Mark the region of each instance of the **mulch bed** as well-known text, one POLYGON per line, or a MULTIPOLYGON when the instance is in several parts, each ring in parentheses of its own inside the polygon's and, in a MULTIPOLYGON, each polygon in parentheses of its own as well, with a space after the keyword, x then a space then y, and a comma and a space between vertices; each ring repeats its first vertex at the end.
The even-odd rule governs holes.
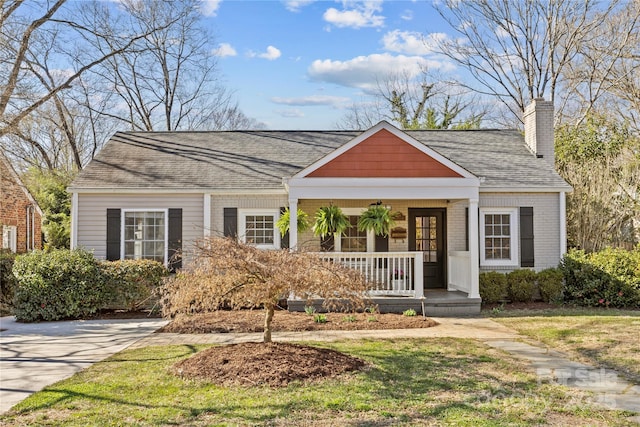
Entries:
MULTIPOLYGON (((314 316, 299 312, 277 311, 274 316, 272 327, 273 331, 306 331, 329 330, 365 330, 388 329, 425 328, 436 326, 437 322, 419 315, 413 316, 407 316, 389 313, 382 314, 360 313, 326 313, 326 323, 319 323, 314 321, 314 316)), ((215 312, 195 315, 178 317, 157 332, 178 333, 216 333, 263 332, 264 310, 242 310, 238 311, 226 310, 221 310, 215 312)))
POLYGON ((172 369, 173 373, 183 378, 202 380, 219 385, 230 386, 252 386, 265 385, 271 387, 283 387, 292 382, 307 381, 336 377, 347 372, 360 370, 366 366, 365 361, 334 350, 287 343, 244 343, 212 347, 199 352, 193 356, 175 364, 172 369))

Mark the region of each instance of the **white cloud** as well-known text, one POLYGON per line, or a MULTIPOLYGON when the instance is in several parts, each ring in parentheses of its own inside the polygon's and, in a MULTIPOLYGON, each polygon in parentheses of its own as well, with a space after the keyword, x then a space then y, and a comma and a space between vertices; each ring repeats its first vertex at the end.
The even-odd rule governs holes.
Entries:
POLYGON ((299 12, 301 8, 310 4, 314 2, 316 0, 286 0, 284 1, 285 7, 286 9, 292 12, 299 12))
POLYGON ((401 18, 402 19, 406 21, 410 21, 413 20, 414 16, 413 11, 407 9, 402 13, 401 18))
POLYGON ((254 58, 256 57, 265 59, 270 60, 274 60, 280 57, 281 55, 281 51, 275 47, 271 45, 267 47, 266 51, 262 53, 258 53, 251 51, 247 52, 247 56, 250 58, 254 58))
POLYGON ((339 107, 344 104, 350 102, 350 98, 344 97, 321 95, 310 95, 312 96, 290 98, 276 97, 271 98, 272 102, 279 104, 294 106, 330 106, 339 107))
POLYGON ((301 118, 306 117, 304 113, 298 109, 287 109, 285 110, 276 110, 275 112, 282 117, 287 118, 301 118))
POLYGON ((432 70, 450 71, 456 68, 450 63, 427 59, 419 56, 392 55, 388 53, 357 57, 347 61, 317 60, 312 63, 307 72, 309 77, 313 80, 326 82, 348 87, 358 88, 368 91, 374 91, 377 87, 377 82, 390 74, 407 73, 410 77, 418 75, 425 68, 432 70))
POLYGON ((214 17, 216 14, 222 0, 201 0, 200 11, 204 16, 214 17))
MULTIPOLYGON (((375 14, 382 11, 381 1, 365 1, 365 2, 353 4, 353 8, 340 10, 333 8, 327 9, 323 15, 323 19, 327 22, 337 27, 361 28, 366 27, 380 27, 384 25, 385 16, 375 14)), ((344 1, 345 8, 352 3, 344 1)))
POLYGON ((435 53, 438 42, 447 39, 446 33, 431 33, 425 36, 418 32, 394 30, 385 34, 382 39, 384 49, 388 51, 413 55, 427 55, 435 53))
POLYGON ((213 51, 214 56, 222 57, 237 56, 237 52, 230 44, 226 43, 220 43, 217 48, 213 51))

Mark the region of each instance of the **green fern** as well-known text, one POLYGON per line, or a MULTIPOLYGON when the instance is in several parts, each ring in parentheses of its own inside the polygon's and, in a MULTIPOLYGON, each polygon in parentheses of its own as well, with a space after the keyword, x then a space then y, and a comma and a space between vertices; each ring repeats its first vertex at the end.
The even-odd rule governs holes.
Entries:
POLYGON ((312 228, 315 235, 323 238, 328 235, 341 234, 349 228, 351 227, 348 217, 347 217, 338 206, 329 205, 331 206, 320 207, 316 213, 315 223, 312 228))
MULTIPOLYGON (((289 231, 290 225, 290 213, 289 208, 286 208, 276 223, 276 227, 277 226, 282 236, 283 236, 289 231)), ((298 208, 297 211, 297 229, 298 233, 302 233, 309 229, 310 225, 307 213, 298 208)))
POLYGON ((391 228, 395 222, 392 217, 389 209, 381 205, 375 205, 370 207, 362 213, 358 221, 358 229, 361 231, 366 231, 373 230, 374 234, 380 236, 388 236, 391 228))

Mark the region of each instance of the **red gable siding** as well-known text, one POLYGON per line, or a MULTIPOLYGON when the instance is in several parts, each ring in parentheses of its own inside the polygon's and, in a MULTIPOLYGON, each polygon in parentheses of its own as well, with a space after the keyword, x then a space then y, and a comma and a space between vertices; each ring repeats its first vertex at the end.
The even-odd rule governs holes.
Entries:
POLYGON ((385 129, 383 129, 361 142, 336 158, 307 175, 309 177, 392 177, 409 178, 418 177, 422 178, 429 177, 462 177, 461 175, 409 144, 394 135, 385 129))

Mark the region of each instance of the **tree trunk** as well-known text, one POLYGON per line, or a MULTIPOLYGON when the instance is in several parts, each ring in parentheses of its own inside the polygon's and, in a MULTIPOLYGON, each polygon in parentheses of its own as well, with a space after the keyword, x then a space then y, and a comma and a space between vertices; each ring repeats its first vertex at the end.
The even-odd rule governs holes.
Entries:
POLYGON ((271 324, 273 319, 275 306, 272 304, 265 304, 265 318, 263 338, 263 343, 268 343, 272 342, 271 333, 272 333, 271 324))

